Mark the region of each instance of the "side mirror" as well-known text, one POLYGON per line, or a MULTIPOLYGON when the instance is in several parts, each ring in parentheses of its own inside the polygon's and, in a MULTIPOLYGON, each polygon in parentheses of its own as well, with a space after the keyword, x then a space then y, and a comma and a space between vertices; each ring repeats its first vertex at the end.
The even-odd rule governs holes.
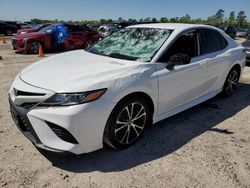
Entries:
POLYGON ((166 67, 167 69, 172 70, 174 69, 174 66, 178 65, 182 65, 189 64, 191 60, 191 57, 186 54, 175 54, 177 55, 170 56, 169 61, 166 67))

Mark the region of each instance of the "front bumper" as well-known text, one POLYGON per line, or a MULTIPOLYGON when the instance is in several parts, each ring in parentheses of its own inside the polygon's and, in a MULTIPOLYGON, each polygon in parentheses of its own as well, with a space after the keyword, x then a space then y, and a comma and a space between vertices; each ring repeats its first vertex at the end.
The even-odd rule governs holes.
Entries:
POLYGON ((10 110, 12 118, 20 131, 30 140, 35 144, 41 144, 41 142, 34 130, 27 116, 28 110, 23 107, 15 105, 13 101, 12 101, 10 97, 9 96, 9 100, 10 110))
POLYGON ((103 147, 103 133, 107 119, 111 111, 112 107, 108 108, 108 102, 102 99, 99 99, 90 103, 80 105, 60 107, 39 107, 40 102, 53 95, 53 92, 34 87, 23 82, 20 78, 16 78, 13 85, 9 91, 10 99, 9 99, 12 116, 14 121, 21 132, 33 143, 38 147, 52 151, 65 152, 69 152, 77 154, 90 152, 99 149, 103 147), (32 91, 41 90, 40 93, 45 93, 44 96, 35 97, 31 95, 29 96, 16 96, 14 88, 21 91, 32 91), (23 104, 27 104, 32 102, 33 103, 32 107, 24 109, 23 104), (72 141, 72 136, 76 140, 76 142, 72 141))
POLYGON ((16 50, 18 52, 26 52, 27 50, 27 46, 25 42, 18 40, 18 38, 14 37, 12 39, 12 46, 13 50, 16 50))

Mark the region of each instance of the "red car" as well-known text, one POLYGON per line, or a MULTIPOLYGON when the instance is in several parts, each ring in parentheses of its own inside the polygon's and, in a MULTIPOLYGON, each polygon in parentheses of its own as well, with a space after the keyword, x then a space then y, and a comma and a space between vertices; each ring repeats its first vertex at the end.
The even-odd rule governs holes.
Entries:
POLYGON ((41 45, 44 51, 50 51, 62 49, 67 50, 77 49, 84 48, 88 47, 101 38, 101 37, 97 32, 86 29, 81 27, 77 25, 71 25, 63 23, 64 24, 54 24, 44 28, 41 31, 19 35, 18 35, 12 39, 12 43, 13 49, 17 52, 22 52, 34 54, 38 54, 39 46, 41 45))
POLYGON ((32 32, 36 32, 52 24, 48 23, 44 23, 46 24, 41 24, 35 25, 28 29, 19 29, 16 34, 18 35, 23 34, 31 33, 32 32))

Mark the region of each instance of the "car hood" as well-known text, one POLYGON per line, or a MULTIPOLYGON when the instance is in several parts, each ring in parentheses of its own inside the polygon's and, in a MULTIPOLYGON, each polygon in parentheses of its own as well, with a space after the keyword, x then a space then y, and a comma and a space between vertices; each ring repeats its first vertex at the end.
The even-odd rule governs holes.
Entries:
POLYGON ((18 39, 31 38, 40 36, 45 35, 45 33, 39 32, 29 32, 31 33, 21 34, 23 35, 18 35, 18 39))
POLYGON ((74 51, 68 52, 52 56, 39 61, 29 66, 23 70, 20 74, 20 78, 25 82, 31 85, 42 88, 50 90, 56 92, 80 92, 88 90, 100 89, 101 88, 108 87, 108 81, 114 80, 116 78, 120 75, 128 72, 134 69, 142 63, 137 62, 117 59, 108 57, 97 55, 87 52, 83 50, 76 50, 74 51))
POLYGON ((17 31, 17 34, 21 34, 21 32, 25 32, 28 33, 38 31, 35 29, 21 29, 17 31))

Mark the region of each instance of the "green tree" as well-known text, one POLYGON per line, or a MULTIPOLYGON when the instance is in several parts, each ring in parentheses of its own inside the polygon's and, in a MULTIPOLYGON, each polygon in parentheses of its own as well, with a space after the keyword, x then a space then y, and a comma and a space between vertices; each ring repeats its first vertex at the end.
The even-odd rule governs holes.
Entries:
POLYGON ((215 15, 208 17, 206 23, 210 25, 214 25, 214 26, 218 25, 218 21, 215 15))
POLYGON ((179 20, 180 23, 190 23, 191 21, 191 16, 187 14, 186 15, 181 17, 179 20))
POLYGON ((207 21, 200 18, 196 18, 198 19, 193 19, 192 18, 191 23, 198 24, 206 24, 207 22, 207 21))
POLYGON ((230 13, 228 19, 228 24, 233 26, 234 24, 235 26, 235 12, 233 11, 231 12, 230 13))
POLYGON ((149 17, 148 17, 144 19, 144 22, 151 22, 151 18, 149 17))
POLYGON ((223 24, 224 19, 224 15, 225 11, 223 9, 219 9, 216 14, 211 16, 207 18, 207 24, 215 26, 219 26, 223 24))
POLYGON ((133 19, 131 18, 129 18, 128 21, 130 23, 132 23, 133 19))
POLYGON ((100 24, 106 24, 107 23, 106 19, 100 19, 100 24))
POLYGON ((156 18, 152 18, 151 22, 155 22, 154 23, 158 22, 156 18))
POLYGON ((172 23, 178 23, 179 21, 179 17, 173 17, 171 18, 170 18, 169 22, 172 23))
POLYGON ((225 11, 223 9, 219 9, 215 15, 215 16, 217 23, 218 24, 222 24, 224 19, 224 15, 225 11))
POLYGON ((240 11, 238 14, 237 19, 236 18, 238 28, 240 28, 247 27, 247 23, 246 18, 247 18, 244 11, 240 11))
POLYGON ((132 19, 132 23, 136 23, 138 21, 136 19, 132 19))
POLYGON ((123 22, 123 18, 121 17, 119 17, 118 20, 118 22, 123 22))
POLYGON ((144 20, 145 19, 141 18, 140 17, 139 22, 143 22, 144 20))
POLYGON ((109 19, 105 22, 109 24, 114 22, 113 21, 112 19, 111 19, 109 19))
POLYGON ((167 23, 169 21, 168 18, 164 17, 161 17, 160 20, 161 23, 167 23))

